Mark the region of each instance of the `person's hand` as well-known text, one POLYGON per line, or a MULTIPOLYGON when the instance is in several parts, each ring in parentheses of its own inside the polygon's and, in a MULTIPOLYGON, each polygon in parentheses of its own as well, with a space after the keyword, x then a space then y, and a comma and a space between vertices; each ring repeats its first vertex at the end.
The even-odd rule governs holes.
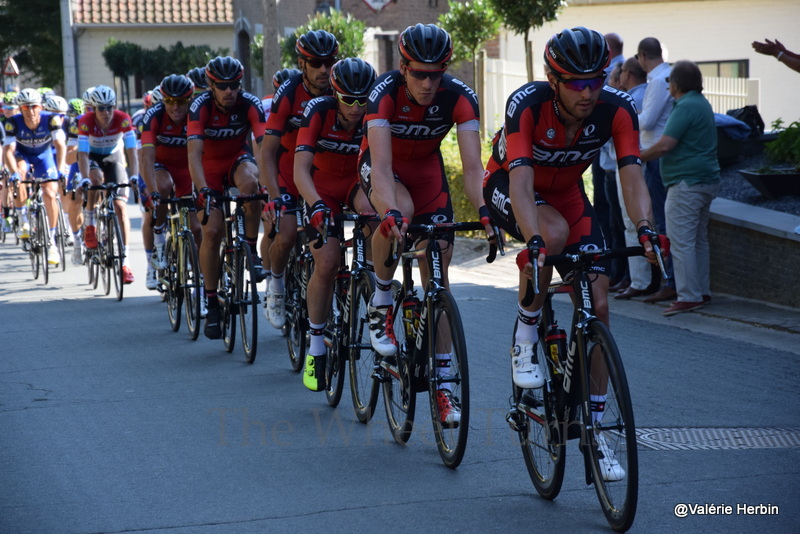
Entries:
POLYGON ((156 191, 149 195, 142 196, 142 203, 145 208, 149 210, 154 210, 157 206, 161 199, 161 194, 157 191, 156 191))
POLYGON ((9 177, 9 182, 17 182, 21 180, 21 177, 19 173, 17 172, 13 172, 9 177))
POLYGON ((517 255, 516 262, 518 267, 525 277, 529 279, 533 279, 533 271, 532 258, 536 259, 538 268, 543 268, 545 259, 547 252, 543 238, 539 235, 534 235, 528 242, 526 248, 517 255))
POLYGON ((495 235, 493 224, 491 219, 489 210, 487 206, 483 205, 478 209, 478 213, 480 218, 480 223, 484 226, 488 241, 491 241, 498 236, 495 235))
POLYGON ((666 259, 669 255, 670 241, 666 235, 658 234, 649 227, 647 226, 641 226, 637 231, 639 242, 643 245, 648 262, 652 263, 656 263, 657 259, 653 250, 653 245, 660 247, 662 259, 666 259))
POLYGON ((756 41, 755 40, 752 44, 753 49, 758 53, 762 54, 776 57, 781 52, 786 52, 786 48, 781 42, 776 39, 774 42, 766 38, 764 43, 756 41))
POLYGON ((286 210, 286 207, 280 197, 276 197, 276 198, 265 204, 262 211, 262 220, 266 221, 273 225, 275 224, 277 217, 277 212, 282 212, 286 210))
POLYGON ((206 203, 210 201, 211 197, 215 196, 215 191, 208 187, 204 187, 198 192, 196 201, 196 205, 200 208, 205 208, 206 203))
POLYGON ((395 240, 400 241, 402 240, 408 226, 408 219, 402 216, 400 211, 393 209, 388 209, 385 214, 380 224, 379 229, 382 236, 387 239, 393 236, 395 240))

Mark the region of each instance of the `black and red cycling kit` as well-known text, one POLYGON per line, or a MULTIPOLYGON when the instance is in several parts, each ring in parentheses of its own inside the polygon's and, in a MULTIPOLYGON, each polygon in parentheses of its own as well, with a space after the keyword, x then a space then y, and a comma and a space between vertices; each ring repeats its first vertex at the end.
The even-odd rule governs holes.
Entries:
MULTIPOLYGON (((301 124, 303 113, 309 102, 315 98, 308 90, 303 82, 303 74, 296 74, 285 81, 277 90, 272 100, 272 105, 267 124, 265 134, 280 137, 281 142, 276 156, 278 169, 278 184, 285 201, 292 202, 300 196, 293 177, 294 156, 298 133, 301 124), (291 199, 285 197, 288 193, 291 199)), ((331 90, 327 89, 326 95, 331 94, 331 90)))
POLYGON ((163 103, 159 102, 147 110, 142 120, 141 127, 141 147, 155 147, 155 170, 166 170, 172 177, 175 196, 186 196, 192 194, 192 182, 188 164, 187 147, 187 122, 185 118, 182 124, 177 124, 170 118, 163 103))
POLYGON ((525 241, 514 217, 509 194, 509 171, 522 165, 534 168, 534 188, 537 204, 552 205, 569 224, 570 232, 564 252, 605 247, 604 239, 592 207, 583 189, 582 175, 609 139, 614 140, 619 168, 629 165, 640 165, 638 118, 630 97, 625 93, 605 85, 591 115, 584 119, 574 139, 566 139, 566 129, 559 117, 559 106, 555 99, 555 94, 548 82, 530 82, 512 93, 506 104, 505 126, 493 138, 492 155, 488 162, 484 182, 484 198, 494 221, 518 240, 525 241))
POLYGON ((341 127, 338 120, 338 106, 336 97, 326 96, 309 101, 303 116, 297 138, 296 152, 308 151, 314 153, 311 174, 317 193, 330 209, 333 215, 340 213, 342 204, 353 207, 352 198, 359 183, 357 169, 358 155, 364 132, 363 123, 359 124, 351 133, 341 127))
POLYGON ((222 191, 226 185, 231 185, 234 173, 240 164, 246 161, 256 164, 248 143, 252 133, 255 143, 259 144, 263 138, 265 122, 263 110, 259 98, 241 90, 230 110, 222 111, 217 107, 211 89, 195 95, 190 106, 187 129, 187 141, 197 139, 204 141, 203 147, 202 162, 207 186, 216 191, 222 191))
MULTIPOLYGON (((368 127, 390 127, 392 135, 392 168, 397 180, 409 190, 414 206, 413 223, 437 223, 453 221, 453 210, 440 148, 441 141, 456 123, 458 131, 479 130, 479 112, 477 95, 467 85, 452 76, 444 74, 432 103, 425 106, 415 104, 406 88, 400 70, 394 70, 386 73, 378 78, 369 95, 365 120, 368 127)), ((371 160, 368 139, 365 134, 359 159, 359 170, 363 188, 369 197, 371 193, 371 160)))

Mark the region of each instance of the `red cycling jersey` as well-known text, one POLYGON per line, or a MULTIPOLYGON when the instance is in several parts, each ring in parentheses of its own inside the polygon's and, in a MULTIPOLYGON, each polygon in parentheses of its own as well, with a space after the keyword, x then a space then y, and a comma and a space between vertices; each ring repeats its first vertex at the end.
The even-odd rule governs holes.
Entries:
POLYGON ((192 190, 192 183, 188 165, 187 150, 187 125, 186 120, 181 124, 176 124, 169 116, 163 103, 159 102, 147 110, 142 120, 141 127, 141 147, 155 147, 155 158, 156 166, 163 168, 171 175, 175 188, 175 196, 184 196, 190 194, 192 190))
POLYGON ((95 112, 87 112, 80 117, 78 123, 78 152, 85 152, 95 156, 106 156, 117 151, 120 145, 119 140, 123 139, 125 148, 135 148, 136 144, 135 133, 130 116, 126 113, 119 110, 114 110, 109 126, 104 130, 97 124, 95 112))
MULTIPOLYGON (((266 135, 280 136, 281 144, 277 153, 278 177, 278 184, 283 192, 285 191, 297 198, 299 193, 294 183, 293 176, 294 157, 297 137, 304 111, 311 100, 316 98, 310 94, 303 82, 303 74, 296 74, 285 81, 278 89, 272 99, 272 107, 266 127, 266 135)), ((331 94, 329 89, 327 94, 331 94)))

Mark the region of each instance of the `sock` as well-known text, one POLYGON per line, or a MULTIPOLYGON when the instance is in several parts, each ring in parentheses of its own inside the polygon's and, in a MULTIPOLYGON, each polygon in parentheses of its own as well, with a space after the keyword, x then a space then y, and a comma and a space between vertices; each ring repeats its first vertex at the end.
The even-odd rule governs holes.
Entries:
POLYGON ((538 320, 542 310, 531 312, 525 310, 520 306, 518 309, 518 313, 515 338, 515 344, 519 344, 522 342, 527 342, 536 343, 538 340, 538 329, 537 331, 538 320))
POLYGON ((145 249, 146 257, 146 261, 149 268, 150 266, 151 259, 152 257, 153 251, 154 250, 150 249, 151 250, 145 249))
POLYGON ((320 324, 316 324, 309 321, 309 331, 310 337, 309 354, 315 356, 324 355, 326 352, 324 341, 324 333, 325 323, 320 324))
POLYGON ((128 264, 128 248, 127 246, 123 246, 122 251, 123 249, 123 266, 129 265, 128 264))
POLYGON ((376 290, 372 298, 372 306, 378 307, 379 306, 387 306, 392 304, 391 285, 393 280, 381 280, 376 275, 376 290))
POLYGON ((20 208, 15 208, 18 214, 19 219, 22 224, 26 224, 29 223, 27 206, 24 206, 20 208))
POLYGON ((592 415, 592 423, 597 423, 601 421, 604 415, 605 403, 607 395, 590 395, 590 407, 592 415))
POLYGON ((268 287, 272 293, 279 293, 281 294, 285 292, 284 272, 278 273, 272 272, 268 287))
POLYGON ((51 227, 49 233, 50 243, 53 244, 55 243, 55 237, 57 228, 53 227, 52 229, 51 227))
POLYGON ((161 224, 163 225, 153 227, 154 239, 154 245, 164 245, 166 242, 166 233, 164 232, 166 224, 161 224))
POLYGON ((83 210, 84 220, 84 225, 87 226, 94 226, 95 224, 95 214, 94 210, 83 210))
MULTIPOLYGON (((440 378, 445 377, 449 377, 451 374, 450 367, 451 369, 451 359, 452 357, 450 353, 444 354, 437 354, 435 356, 436 376, 440 378)), ((449 382, 439 384, 438 389, 445 389, 452 392, 453 383, 449 382)))
POLYGON ((250 237, 245 237, 245 241, 249 246, 252 254, 254 258, 260 258, 257 247, 257 237, 252 238, 250 237))
POLYGON ((217 298, 217 290, 209 290, 204 288, 204 290, 207 301, 208 308, 219 308, 219 302, 217 298))
POLYGON ((80 242, 80 230, 76 231, 78 232, 72 232, 74 244, 75 243, 77 246, 80 242))

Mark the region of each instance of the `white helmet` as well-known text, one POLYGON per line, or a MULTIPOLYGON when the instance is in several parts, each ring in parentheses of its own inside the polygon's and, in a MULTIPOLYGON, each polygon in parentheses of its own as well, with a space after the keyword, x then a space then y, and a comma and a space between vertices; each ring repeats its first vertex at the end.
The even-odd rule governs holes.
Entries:
POLYGON ((90 97, 92 107, 105 106, 109 105, 114 106, 116 105, 116 95, 113 89, 104 85, 98 85, 93 90, 90 97))
POLYGON ((15 98, 15 103, 17 106, 28 105, 41 105, 42 101, 41 95, 36 89, 30 88, 26 88, 21 90, 15 98))
POLYGON ((93 86, 86 89, 82 96, 82 100, 83 100, 85 106, 92 106, 92 103, 91 96, 95 88, 95 86, 93 86))
POLYGON ((163 98, 163 93, 162 93, 160 85, 157 85, 151 92, 151 99, 153 106, 157 103, 162 102, 163 98))
POLYGON ((43 106, 46 111, 48 111, 63 114, 67 114, 68 106, 67 101, 63 97, 56 95, 49 95, 44 99, 43 106))

